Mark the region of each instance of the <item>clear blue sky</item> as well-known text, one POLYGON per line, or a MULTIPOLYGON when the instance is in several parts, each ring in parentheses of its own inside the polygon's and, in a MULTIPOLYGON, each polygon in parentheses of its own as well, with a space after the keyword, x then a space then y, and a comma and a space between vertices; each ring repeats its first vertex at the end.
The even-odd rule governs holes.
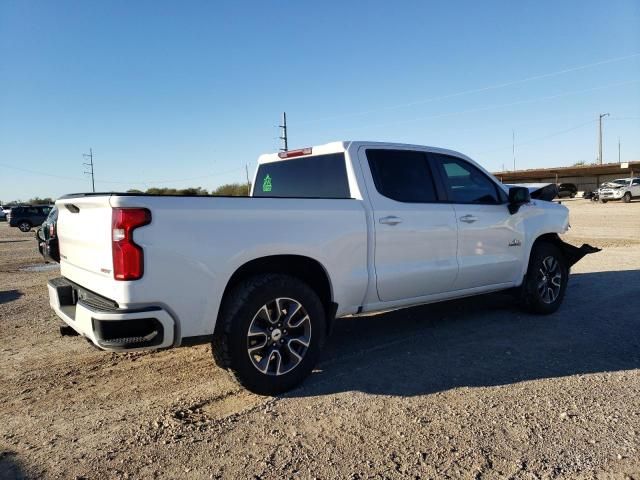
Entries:
POLYGON ((94 147, 98 191, 160 186, 213 188, 221 183, 244 180, 244 165, 252 168, 259 153, 277 150, 279 112, 288 111, 291 148, 344 139, 388 140, 448 147, 462 151, 493 170, 512 167, 512 133, 515 129, 517 168, 564 165, 596 159, 598 113, 612 113, 605 121, 605 161, 617 161, 617 140, 622 139, 622 160, 640 160, 640 2, 636 0, 588 1, 413 1, 227 2, 193 1, 54 1, 2 0, 0 10, 0 201, 89 190, 90 184, 83 171, 81 154, 94 147))

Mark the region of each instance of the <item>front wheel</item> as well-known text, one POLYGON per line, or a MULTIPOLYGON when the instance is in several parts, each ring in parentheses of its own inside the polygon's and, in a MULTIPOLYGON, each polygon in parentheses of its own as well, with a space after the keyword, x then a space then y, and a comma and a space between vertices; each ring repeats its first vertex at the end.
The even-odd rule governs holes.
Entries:
POLYGON ((560 306, 564 297, 568 281, 569 269, 566 261, 560 250, 553 243, 541 242, 533 246, 528 268, 522 287, 522 302, 524 307, 530 311, 541 314, 549 314, 555 312, 560 306))
POLYGON ((275 395, 291 389, 303 381, 310 373, 318 358, 326 337, 326 323, 323 305, 318 296, 307 284, 291 276, 278 274, 267 274, 253 277, 238 284, 229 294, 223 304, 212 346, 214 359, 219 366, 228 370, 237 382, 252 392, 265 395, 275 395))
POLYGON ((602 198, 601 203, 606 204, 608 200, 604 199, 603 200, 602 198))
POLYGON ((26 232, 25 233, 30 231, 32 227, 30 223, 26 221, 22 221, 18 226, 18 227, 22 232, 26 232))

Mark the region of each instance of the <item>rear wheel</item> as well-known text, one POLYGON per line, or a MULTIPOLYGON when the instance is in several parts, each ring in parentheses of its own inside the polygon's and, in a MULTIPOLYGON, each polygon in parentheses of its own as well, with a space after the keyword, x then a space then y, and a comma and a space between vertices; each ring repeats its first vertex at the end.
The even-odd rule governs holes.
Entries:
POLYGON ((631 200, 631 194, 630 192, 626 192, 622 198, 624 203, 629 203, 631 200))
POLYGON ((564 297, 568 281, 569 269, 566 261, 560 250, 550 242, 541 242, 535 245, 531 254, 528 269, 522 287, 522 302, 524 307, 530 311, 541 314, 549 314, 555 312, 560 306, 564 297))
POLYGON ((32 226, 30 222, 26 221, 23 221, 19 223, 18 228, 23 232, 28 232, 31 230, 32 226))
POLYGON ((215 361, 221 367, 227 369, 240 384, 254 393, 272 395, 289 390, 304 380, 310 373, 318 358, 326 336, 325 310, 317 294, 305 283, 289 275, 269 274, 252 277, 237 285, 228 295, 222 308, 212 346, 215 361))
POLYGON ((604 204, 606 204, 608 200, 604 199, 603 199, 600 201, 604 204))

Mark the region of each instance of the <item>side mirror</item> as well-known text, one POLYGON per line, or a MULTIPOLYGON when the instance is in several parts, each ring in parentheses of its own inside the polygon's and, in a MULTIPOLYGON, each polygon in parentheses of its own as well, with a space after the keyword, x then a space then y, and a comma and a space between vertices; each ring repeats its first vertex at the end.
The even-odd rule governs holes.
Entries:
POLYGON ((516 186, 514 187, 510 187, 508 195, 508 199, 509 203, 508 206, 510 214, 515 214, 523 204, 529 203, 531 200, 529 189, 525 187, 520 187, 516 186))

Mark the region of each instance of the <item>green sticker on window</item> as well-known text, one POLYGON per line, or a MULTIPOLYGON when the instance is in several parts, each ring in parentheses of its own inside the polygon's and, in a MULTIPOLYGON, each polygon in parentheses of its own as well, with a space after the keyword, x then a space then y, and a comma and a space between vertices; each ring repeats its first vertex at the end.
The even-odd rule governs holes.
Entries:
POLYGON ((262 190, 264 192, 271 192, 272 190, 272 182, 271 177, 267 174, 264 179, 263 181, 262 190))

